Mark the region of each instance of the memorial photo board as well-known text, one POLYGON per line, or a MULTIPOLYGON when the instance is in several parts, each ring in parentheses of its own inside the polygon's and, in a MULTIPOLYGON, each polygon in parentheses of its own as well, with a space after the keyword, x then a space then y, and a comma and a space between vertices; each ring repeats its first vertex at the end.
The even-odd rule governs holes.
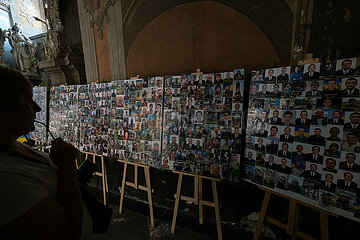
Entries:
MULTIPOLYGON (((44 87, 34 87, 33 90, 33 99, 38 105, 41 109, 41 111, 36 113, 36 120, 42 122, 46 124, 47 122, 47 101, 48 103, 47 96, 47 87, 43 86, 44 87)), ((46 143, 47 139, 46 133, 46 129, 43 125, 36 123, 35 124, 35 130, 32 132, 30 132, 30 138, 36 141, 38 141, 42 143, 46 143)))
POLYGON ((255 70, 251 72, 250 94, 246 133, 246 144, 243 174, 245 180, 274 189, 280 193, 294 197, 303 201, 329 209, 343 216, 351 218, 359 218, 360 156, 360 146, 359 137, 360 133, 359 90, 360 79, 351 66, 357 66, 356 58, 336 60, 336 68, 331 75, 327 73, 319 62, 300 66, 273 68, 262 70, 255 70))

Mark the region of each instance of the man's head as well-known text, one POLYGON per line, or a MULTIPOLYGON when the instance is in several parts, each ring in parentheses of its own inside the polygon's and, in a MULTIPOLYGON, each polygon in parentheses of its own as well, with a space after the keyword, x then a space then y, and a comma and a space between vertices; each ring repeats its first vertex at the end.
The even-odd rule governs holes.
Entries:
POLYGON ((281 70, 281 73, 284 74, 288 71, 287 70, 284 66, 281 70))
POLYGON ((285 127, 284 132, 287 136, 288 135, 292 132, 291 131, 290 127, 285 127))
POLYGON ((336 80, 335 80, 331 79, 333 80, 328 80, 327 84, 328 90, 335 90, 336 84, 336 80))
POLYGON ((278 127, 274 126, 273 125, 270 129, 270 136, 275 137, 277 135, 278 131, 278 127))
POLYGON ((279 116, 279 111, 278 110, 274 110, 273 113, 273 117, 276 118, 279 116))
POLYGON ((271 154, 268 158, 269 162, 273 163, 274 161, 274 156, 272 155, 271 154))
POLYGON ((283 119, 286 124, 292 123, 291 122, 293 117, 293 113, 290 111, 286 111, 283 115, 283 119))
POLYGON ((285 158, 281 159, 281 165, 286 166, 287 164, 287 159, 283 159, 285 158))
POLYGON ((297 145, 296 148, 297 152, 301 153, 303 150, 303 146, 301 145, 297 145))
POLYGON ((268 70, 268 73, 269 77, 272 77, 274 73, 274 71, 275 70, 272 69, 268 70))
POLYGON ((316 67, 315 64, 311 64, 308 66, 308 70, 310 73, 314 72, 316 67))
POLYGON ((262 91, 265 92, 267 91, 267 85, 263 85, 262 87, 262 91))
POLYGON ((327 183, 331 183, 333 180, 333 175, 329 173, 328 172, 325 176, 325 180, 327 183))
POLYGON ((332 143, 332 145, 331 143, 329 147, 330 151, 330 152, 335 153, 337 153, 339 149, 339 145, 335 143, 332 143))
POLYGON ((339 119, 341 115, 340 111, 334 111, 333 114, 333 118, 335 119, 339 119))
POLYGON ((356 155, 353 153, 348 153, 347 152, 346 157, 347 162, 351 164, 355 162, 356 158, 356 155))
POLYGON ((311 81, 310 87, 312 91, 314 91, 318 90, 319 86, 319 83, 317 81, 313 81, 312 83, 311 81))
POLYGON ((248 158, 251 159, 252 159, 253 155, 253 154, 250 150, 248 153, 248 158))
POLYGON ((350 90, 350 91, 354 89, 355 89, 355 88, 357 84, 357 79, 355 78, 348 78, 345 82, 346 89, 350 90))
POLYGON ((352 60, 348 59, 346 59, 342 61, 342 69, 346 71, 346 70, 350 69, 350 68, 352 64, 352 60))
POLYGON ((300 168, 301 166, 301 162, 298 160, 296 160, 295 165, 296 168, 300 168))
POLYGON ((315 136, 320 136, 321 134, 321 129, 319 128, 315 128, 314 131, 315 136))
POLYGON ((282 149, 283 151, 287 151, 289 147, 290 146, 286 143, 283 143, 282 145, 282 149))
POLYGON ((305 111, 301 111, 300 116, 301 119, 306 119, 308 115, 308 112, 304 110, 305 111))
POLYGON ((312 153, 315 155, 319 154, 320 150, 320 147, 318 146, 313 146, 312 149, 312 153))
POLYGON ((315 164, 311 164, 310 167, 310 171, 312 172, 316 172, 317 168, 317 165, 315 164))
POLYGON ((360 113, 356 112, 354 112, 350 114, 349 118, 351 123, 355 125, 359 124, 360 120, 360 113))
POLYGON ((349 145, 353 145, 357 143, 358 141, 358 137, 355 133, 351 132, 349 134, 348 132, 346 136, 347 142, 349 145))
POLYGON ((334 169, 336 165, 336 161, 332 158, 327 158, 325 162, 326 168, 330 169, 334 169))
POLYGON ((353 178, 353 174, 349 172, 345 172, 344 174, 344 178, 346 182, 351 182, 353 178))
POLYGON ((332 129, 331 127, 329 131, 331 138, 337 138, 340 133, 340 129, 337 127, 332 127, 332 129))

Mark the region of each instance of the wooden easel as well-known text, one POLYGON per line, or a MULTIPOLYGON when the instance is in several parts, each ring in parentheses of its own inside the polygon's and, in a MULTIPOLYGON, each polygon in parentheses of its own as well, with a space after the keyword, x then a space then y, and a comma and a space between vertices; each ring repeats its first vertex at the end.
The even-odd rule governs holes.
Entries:
POLYGON ((203 74, 203 71, 202 73, 200 69, 196 69, 196 72, 194 73, 190 73, 193 75, 198 75, 203 74))
POLYGON ((288 196, 279 193, 261 186, 258 186, 258 188, 264 190, 265 194, 261 210, 258 217, 258 221, 256 227, 253 238, 253 240, 257 240, 259 238, 264 220, 265 220, 285 230, 288 235, 292 236, 292 239, 297 239, 298 236, 304 239, 315 240, 316 238, 309 235, 298 230, 297 229, 298 209, 299 205, 303 205, 311 208, 315 210, 320 212, 321 240, 329 240, 328 225, 328 215, 338 217, 338 215, 326 210, 288 196), (271 194, 275 194, 276 195, 290 200, 290 203, 288 216, 288 220, 287 225, 277 220, 266 215, 267 209, 271 194))
POLYGON ((176 220, 178 211, 179 205, 180 200, 184 200, 196 204, 194 205, 199 205, 199 223, 203 225, 203 206, 209 206, 214 208, 215 212, 218 237, 219 240, 222 240, 222 233, 220 220, 220 216, 218 199, 216 183, 220 181, 220 179, 211 177, 203 176, 184 172, 174 171, 172 172, 179 175, 176 194, 174 195, 175 201, 171 230, 171 233, 175 233, 176 220), (182 180, 184 175, 194 177, 194 197, 184 196, 181 195, 181 190, 182 180), (202 199, 202 180, 204 179, 211 180, 212 184, 213 198, 215 202, 206 201, 202 199))
MULTIPOLYGON (((88 156, 92 156, 92 162, 95 163, 96 163, 96 157, 99 157, 101 162, 101 172, 96 171, 94 174, 96 176, 100 176, 102 179, 103 197, 104 204, 106 205, 107 200, 106 195, 106 194, 108 191, 108 187, 106 171, 105 166, 104 159, 103 155, 92 153, 81 151, 80 152, 84 154, 85 154, 85 160, 86 160, 90 157, 88 156)), ((80 163, 76 162, 76 166, 78 169, 79 164, 80 163)))
POLYGON ((139 189, 147 192, 148 201, 150 214, 150 218, 151 226, 154 227, 153 207, 152 204, 152 192, 151 188, 150 179, 149 166, 143 165, 138 163, 130 162, 118 159, 118 161, 124 163, 124 169, 123 171, 122 186, 120 199, 119 210, 120 215, 122 212, 125 186, 129 186, 134 188, 135 189, 139 189), (134 182, 130 182, 126 181, 127 169, 128 164, 129 165, 133 165, 134 167, 134 182), (145 176, 146 186, 139 185, 138 182, 138 167, 139 167, 143 168, 145 176))
POLYGON ((313 63, 318 63, 320 62, 319 58, 313 58, 313 53, 307 53, 305 59, 303 60, 298 61, 298 64, 299 66, 313 63))

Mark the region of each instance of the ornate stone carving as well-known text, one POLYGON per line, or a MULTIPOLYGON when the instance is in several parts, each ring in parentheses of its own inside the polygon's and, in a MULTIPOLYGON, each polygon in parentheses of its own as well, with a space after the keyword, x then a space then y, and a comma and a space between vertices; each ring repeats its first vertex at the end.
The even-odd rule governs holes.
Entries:
POLYGON ((37 49, 37 44, 31 40, 26 36, 22 32, 21 26, 16 23, 13 27, 7 31, 7 35, 9 43, 12 48, 11 52, 17 63, 19 70, 26 72, 36 72, 36 69, 38 61, 35 57, 36 47, 37 49))
POLYGON ((34 17, 34 19, 41 22, 45 24, 47 28, 47 32, 46 39, 44 46, 46 60, 52 60, 56 58, 60 50, 59 51, 60 44, 59 33, 62 32, 63 27, 59 18, 58 1, 59 0, 48 0, 45 4, 44 9, 46 20, 41 19, 37 17, 34 17))
POLYGON ((85 11, 85 12, 90 14, 90 26, 93 27, 96 25, 96 31, 97 29, 99 39, 103 39, 103 25, 104 19, 107 23, 109 21, 108 10, 110 6, 115 4, 116 0, 107 0, 104 5, 102 9, 100 5, 100 0, 83 0, 83 7, 85 11))
POLYGON ((0 28, 0 64, 3 64, 4 62, 3 58, 4 48, 5 36, 6 38, 6 32, 0 28))

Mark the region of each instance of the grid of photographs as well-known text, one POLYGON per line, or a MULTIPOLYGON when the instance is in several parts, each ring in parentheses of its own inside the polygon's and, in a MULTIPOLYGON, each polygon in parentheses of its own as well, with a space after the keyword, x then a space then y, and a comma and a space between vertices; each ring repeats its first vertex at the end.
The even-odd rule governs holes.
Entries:
MULTIPOLYGON (((47 122, 47 87, 43 86, 45 87, 34 87, 33 90, 33 99, 39 106, 42 110, 41 111, 36 113, 36 120, 42 122, 46 124, 47 122)), ((36 123, 35 124, 35 130, 32 132, 30 132, 30 138, 36 141, 38 141, 42 143, 46 143, 47 140, 46 129, 43 125, 36 123)))
POLYGON ((338 60, 333 66, 334 70, 320 72, 320 63, 291 67, 283 67, 252 71, 251 79, 246 142, 243 176, 246 180, 268 187, 287 191, 293 193, 307 201, 312 200, 314 204, 343 213, 348 216, 359 217, 358 208, 359 204, 360 170, 360 78, 355 74, 356 58, 338 60))
POLYGON ((144 79, 119 80, 108 83, 103 83, 73 86, 52 87, 50 97, 50 130, 67 141, 75 144, 80 150, 97 153, 102 155, 140 163, 165 170, 176 170, 202 174, 236 182, 240 180, 240 162, 242 109, 243 103, 244 69, 238 69, 231 72, 212 74, 203 74, 157 77, 151 77, 144 79))
POLYGON ((211 176, 230 181, 238 182, 240 179, 240 165, 241 133, 243 95, 243 82, 244 69, 237 69, 232 72, 228 72, 211 74, 182 74, 179 76, 164 76, 164 117, 162 147, 162 163, 160 169, 176 170, 211 176))
POLYGON ((68 86, 62 86, 52 87, 50 90, 49 113, 49 129, 54 135, 55 138, 60 137, 66 141, 75 144, 78 138, 78 125, 79 121, 78 114, 78 85, 70 85, 68 86))

